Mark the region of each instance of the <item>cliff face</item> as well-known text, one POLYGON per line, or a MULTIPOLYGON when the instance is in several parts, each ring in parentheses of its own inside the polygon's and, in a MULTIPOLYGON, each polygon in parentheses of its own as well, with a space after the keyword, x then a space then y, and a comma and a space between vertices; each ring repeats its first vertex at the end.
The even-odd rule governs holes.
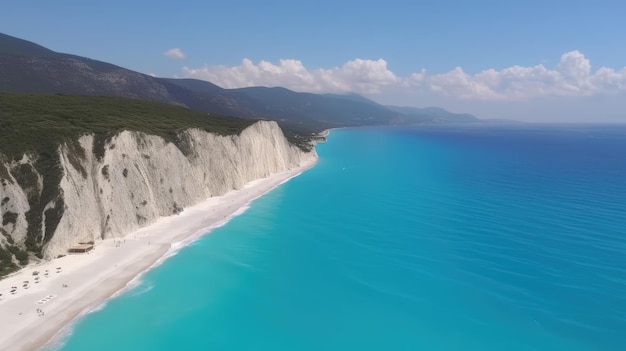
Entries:
POLYGON ((212 196, 219 196, 232 189, 239 189, 247 182, 299 166, 304 162, 316 157, 315 150, 307 153, 288 143, 277 123, 261 121, 250 126, 237 136, 220 136, 193 129, 183 133, 177 146, 158 137, 136 132, 122 132, 104 143, 104 153, 101 145, 92 135, 82 136, 77 143, 60 146, 59 152, 60 179, 56 196, 44 196, 49 187, 45 186, 46 176, 37 171, 36 160, 28 157, 0 164, 0 217, 2 221, 0 245, 9 240, 21 246, 28 240, 35 240, 46 258, 53 258, 67 253, 68 248, 77 243, 112 237, 119 237, 155 221, 158 217, 171 215, 212 196), (37 206, 37 214, 31 211, 32 197, 52 199, 37 206), (33 238, 33 233, 41 233, 33 238))

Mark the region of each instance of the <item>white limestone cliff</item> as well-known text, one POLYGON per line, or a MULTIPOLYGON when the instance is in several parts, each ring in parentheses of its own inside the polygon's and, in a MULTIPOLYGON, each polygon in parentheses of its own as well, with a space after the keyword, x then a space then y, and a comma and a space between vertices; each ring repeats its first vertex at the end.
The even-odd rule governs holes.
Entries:
MULTIPOLYGON (((248 182, 279 172, 297 167, 303 163, 317 157, 315 151, 306 152, 288 143, 281 130, 275 122, 259 121, 243 130, 240 135, 221 136, 194 129, 186 131, 181 138, 187 142, 181 149, 159 137, 136 132, 122 132, 106 143, 103 157, 97 158, 94 152, 94 138, 91 134, 80 138, 79 142, 85 152, 78 152, 76 146, 62 145, 59 150, 62 175, 59 187, 64 209, 53 236, 44 244, 44 258, 53 258, 67 253, 69 247, 80 242, 95 241, 102 238, 120 237, 149 224, 160 217, 176 214, 184 208, 198 203, 210 197, 221 195, 232 189, 238 189, 248 182)), ((23 189, 17 183, 8 172, 2 172, 2 168, 15 169, 16 161, 0 165, 0 178, 4 179, 0 187, 0 215, 6 223, 1 227, 18 243, 24 242, 28 225, 24 214, 29 210, 28 194, 42 189, 23 189), (10 221, 5 221, 8 213, 14 213, 10 221)), ((41 225, 45 234, 45 209, 41 215, 41 225)), ((54 208, 60 204, 50 201, 45 208, 54 208)), ((26 157, 19 162, 33 162, 26 157)))

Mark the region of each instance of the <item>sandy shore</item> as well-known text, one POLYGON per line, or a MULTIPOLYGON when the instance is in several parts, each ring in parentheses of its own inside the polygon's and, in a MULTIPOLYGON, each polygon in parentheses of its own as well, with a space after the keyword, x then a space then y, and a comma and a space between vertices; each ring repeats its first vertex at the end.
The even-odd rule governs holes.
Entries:
POLYGON ((99 306, 106 300, 129 285, 131 281, 156 264, 169 253, 204 234, 212 227, 219 225, 251 201, 314 165, 314 160, 297 169, 277 174, 247 184, 243 189, 230 192, 220 197, 215 197, 185 210, 179 215, 162 218, 151 225, 121 238, 98 241, 94 250, 86 254, 73 254, 35 266, 30 266, 0 282, 0 350, 36 350, 57 336, 63 329, 85 313, 99 306), (11 294, 12 287, 17 287, 16 292, 11 294))

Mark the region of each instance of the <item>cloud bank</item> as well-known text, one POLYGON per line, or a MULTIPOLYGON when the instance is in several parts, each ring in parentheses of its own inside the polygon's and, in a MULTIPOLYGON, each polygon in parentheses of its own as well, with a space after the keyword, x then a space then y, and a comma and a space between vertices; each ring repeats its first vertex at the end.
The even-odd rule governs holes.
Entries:
POLYGON ((553 96, 565 97, 570 96, 589 96, 601 93, 612 93, 626 90, 626 67, 618 71, 610 68, 603 67, 593 72, 589 61, 580 51, 571 51, 562 55, 559 63, 554 69, 548 69, 543 64, 530 67, 514 66, 499 71, 488 69, 474 75, 466 74, 462 68, 458 67, 447 73, 434 75, 429 78, 430 89, 445 95, 464 99, 505 100, 520 100, 553 96))
POLYGON ((184 59, 186 56, 184 52, 181 49, 177 48, 173 48, 164 52, 163 54, 167 57, 175 59, 184 59))
POLYGON ((287 59, 281 60, 276 64, 264 60, 255 65, 250 59, 244 59, 240 65, 231 67, 223 66, 206 66, 196 69, 183 67, 183 76, 208 80, 225 88, 235 88, 253 86, 283 86, 297 91, 320 92, 353 92, 369 94, 378 93, 387 86, 402 84, 403 80, 388 69, 386 61, 382 59, 376 60, 369 60, 357 59, 347 62, 342 66, 329 69, 320 69, 308 70, 300 60, 287 59))
POLYGON ((626 67, 618 70, 612 68, 602 67, 593 71, 589 60, 579 50, 563 53, 557 66, 553 68, 548 68, 541 64, 529 67, 513 66, 501 70, 487 69, 475 74, 468 74, 460 66, 446 73, 427 75, 425 69, 402 78, 391 71, 384 59, 372 60, 356 59, 334 68, 307 69, 301 61, 290 59, 280 60, 278 64, 262 61, 256 64, 245 58, 239 66, 207 66, 196 68, 183 67, 183 76, 207 80, 226 88, 233 88, 253 86, 282 86, 296 91, 319 92, 352 92, 372 95, 387 91, 400 89, 410 91, 429 90, 447 97, 462 100, 484 100, 519 101, 547 97, 565 97, 588 96, 600 94, 613 94, 626 91, 626 67))

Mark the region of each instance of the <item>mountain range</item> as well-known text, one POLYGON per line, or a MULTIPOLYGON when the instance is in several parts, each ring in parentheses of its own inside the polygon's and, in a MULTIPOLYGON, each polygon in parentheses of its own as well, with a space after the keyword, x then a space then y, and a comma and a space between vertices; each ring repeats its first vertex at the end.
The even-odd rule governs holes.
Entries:
POLYGON ((75 55, 56 52, 31 42, 0 33, 0 91, 11 92, 117 96, 155 101, 182 106, 207 113, 253 119, 276 120, 286 131, 317 132, 330 128, 369 125, 391 125, 398 124, 479 122, 477 118, 469 114, 458 114, 434 107, 425 108, 384 106, 357 94, 318 94, 297 92, 279 87, 253 87, 234 89, 224 89, 210 82, 194 79, 159 78, 120 67, 112 64, 75 55))

